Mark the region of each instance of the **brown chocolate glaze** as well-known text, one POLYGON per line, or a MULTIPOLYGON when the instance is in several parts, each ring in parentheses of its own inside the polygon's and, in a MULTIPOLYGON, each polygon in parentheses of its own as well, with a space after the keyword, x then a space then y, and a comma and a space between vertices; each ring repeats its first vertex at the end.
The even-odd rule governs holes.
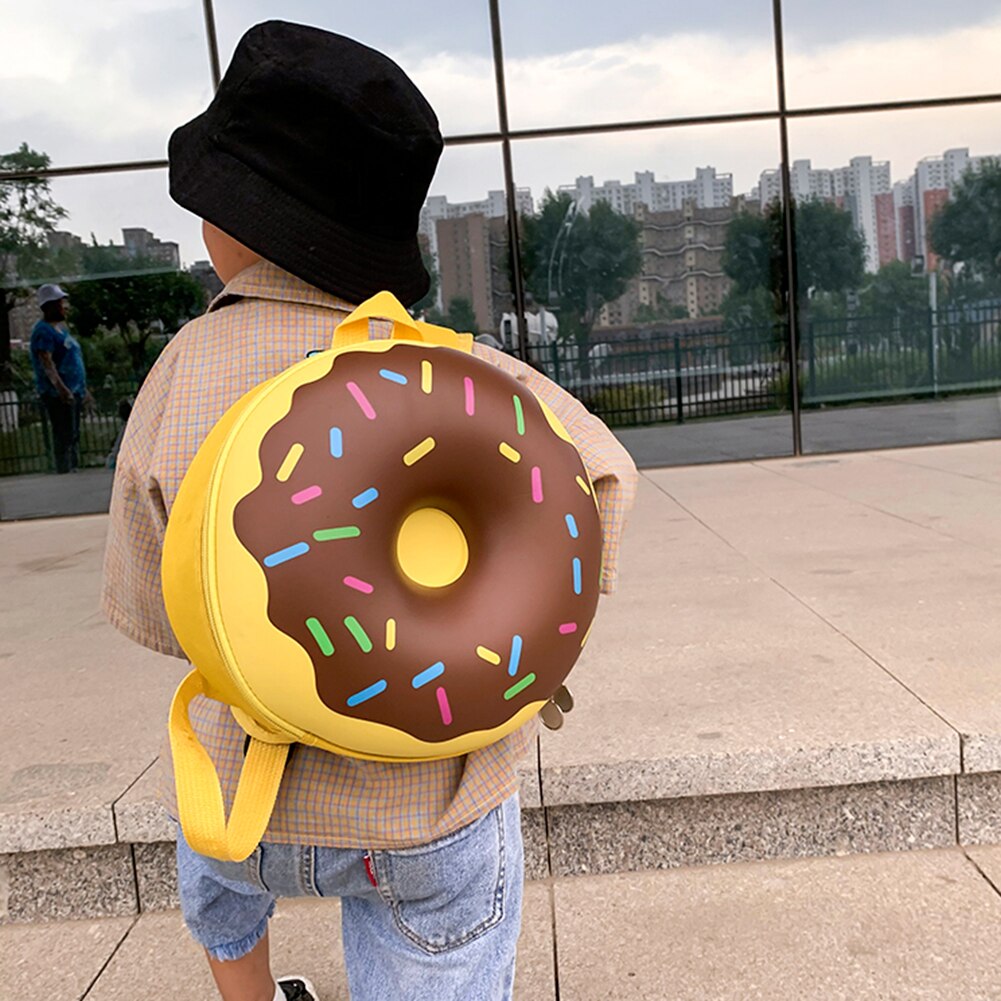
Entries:
POLYGON ((576 448, 554 434, 534 394, 494 365, 463 352, 398 343, 384 354, 350 351, 338 355, 329 374, 296 390, 289 413, 269 429, 260 445, 263 482, 237 504, 233 517, 236 535, 265 571, 269 592, 268 615, 274 626, 297 641, 311 655, 319 698, 337 713, 386 724, 432 743, 499 726, 527 703, 547 699, 559 686, 575 662, 598 601, 602 533, 594 500, 576 481, 588 479, 576 448), (445 509, 465 531, 470 553, 467 571, 448 587, 430 589, 413 583, 400 572, 395 555, 397 531, 408 514, 427 505, 445 509), (279 483, 275 474, 296 441, 305 449, 289 480, 279 483), (315 530, 357 525, 360 537, 315 542, 315 530), (264 558, 303 541, 310 551, 268 568, 264 558), (326 657, 305 622, 316 617, 335 646, 326 657), (408 468, 402 457, 430 435, 436 448, 408 468), (373 643, 366 654, 344 622, 353 615, 373 643), (377 413, 370 420, 346 386, 354 382, 377 413), (385 649, 385 624, 388 617, 396 619, 396 649, 385 649), (330 427, 341 428, 343 457, 331 456, 330 427), (441 661, 445 671, 415 689, 413 680, 441 661), (433 392, 421 389, 421 361, 433 365, 433 392), (513 676, 509 669, 515 635, 522 637, 521 659, 513 676), (291 496, 316 485, 323 495, 296 505, 291 496), (533 501, 532 467, 541 470, 543 501, 533 501), (351 707, 348 698, 384 682, 383 690, 351 707), (342 582, 347 575, 372 585, 372 594, 361 593, 342 582), (379 497, 358 509, 351 501, 374 486, 379 497), (517 464, 501 455, 499 444, 505 441, 522 455, 517 464), (466 377, 473 379, 475 412, 466 413, 466 377), (500 665, 488 663, 475 652, 482 646, 501 655, 500 665), (532 672, 537 678, 510 699, 503 695, 532 672), (517 431, 514 395, 522 401, 524 434, 517 431), (580 594, 575 593, 573 559, 580 559, 580 594), (382 377, 380 369, 406 377, 406 386, 382 377), (573 515, 579 537, 572 538, 566 515, 573 515), (560 633, 560 625, 576 623, 576 632, 560 633), (446 692, 448 712, 443 712, 439 688, 446 692))

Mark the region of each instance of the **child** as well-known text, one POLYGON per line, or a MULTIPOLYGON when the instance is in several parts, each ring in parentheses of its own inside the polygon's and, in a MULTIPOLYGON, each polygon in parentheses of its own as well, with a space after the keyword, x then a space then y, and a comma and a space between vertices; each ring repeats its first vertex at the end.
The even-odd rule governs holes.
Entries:
MULTIPOLYGON (((174 133, 169 148, 171 195, 202 218, 206 246, 225 288, 203 316, 186 325, 165 348, 135 403, 118 459, 105 570, 104 606, 111 622, 138 643, 183 658, 164 611, 158 572, 164 528, 184 472, 212 425, 239 396, 330 341, 333 329, 357 303, 386 288, 407 304, 423 297, 429 285, 416 237, 418 216, 443 145, 434 113, 406 75, 386 57, 351 40, 313 28, 268 21, 244 35, 209 110, 174 133)), ((463 757, 434 762, 382 763, 347 758, 302 745, 294 746, 265 840, 244 863, 225 863, 196 855, 178 834, 178 883, 185 922, 205 951, 217 985, 225 1001, 309 1001, 316 993, 305 978, 272 979, 266 926, 278 895, 340 896, 345 960, 353 1001, 467 1001, 511 998, 524 877, 515 766, 534 738, 529 725, 490 746, 463 757)), ((635 469, 621 446, 578 402, 524 364, 477 343, 473 352, 514 375, 547 401, 576 440, 595 485, 604 528, 604 591, 613 585, 619 531, 635 485, 635 469)), ((246 737, 223 704, 202 698, 191 706, 192 724, 216 765, 230 807, 246 737)), ((169 754, 163 754, 165 806, 176 817, 169 754)))

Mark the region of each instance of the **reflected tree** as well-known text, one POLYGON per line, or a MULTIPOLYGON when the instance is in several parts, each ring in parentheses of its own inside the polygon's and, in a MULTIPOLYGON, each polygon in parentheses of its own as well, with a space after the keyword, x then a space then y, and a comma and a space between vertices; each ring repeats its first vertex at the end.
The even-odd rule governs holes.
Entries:
POLYGON ((949 201, 932 217, 930 224, 930 238, 933 250, 952 265, 952 271, 959 284, 980 283, 995 291, 1001 283, 1001 159, 991 158, 983 162, 978 171, 968 170, 952 191, 949 201))
POLYGON ((629 280, 640 272, 642 261, 639 243, 640 225, 635 219, 616 213, 606 202, 597 202, 588 210, 582 210, 568 193, 554 194, 547 188, 538 213, 521 218, 521 244, 527 287, 538 302, 551 309, 559 309, 560 337, 575 340, 578 346, 582 374, 587 375, 587 355, 591 332, 602 306, 620 297, 626 290, 629 280))
MULTIPOLYGON (((0 385, 10 384, 11 374, 10 311, 26 299, 34 276, 45 274, 50 256, 48 236, 68 213, 52 199, 48 178, 42 177, 6 181, 0 174, 0 284, 2 288, 2 301, 0 305, 0 385)), ((51 164, 49 156, 22 143, 18 150, 0 156, 0 172, 43 170, 51 164)))

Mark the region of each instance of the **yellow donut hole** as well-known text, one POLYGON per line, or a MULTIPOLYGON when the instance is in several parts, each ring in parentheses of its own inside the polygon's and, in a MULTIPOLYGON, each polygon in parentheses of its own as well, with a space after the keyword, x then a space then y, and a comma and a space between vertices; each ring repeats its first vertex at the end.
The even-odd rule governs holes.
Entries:
POLYGON ((416 510, 408 515, 401 526, 396 541, 396 555, 399 566, 404 576, 418 585, 431 588, 445 587, 459 579, 466 570, 469 559, 468 541, 459 524, 447 513, 437 508, 427 507, 416 510))

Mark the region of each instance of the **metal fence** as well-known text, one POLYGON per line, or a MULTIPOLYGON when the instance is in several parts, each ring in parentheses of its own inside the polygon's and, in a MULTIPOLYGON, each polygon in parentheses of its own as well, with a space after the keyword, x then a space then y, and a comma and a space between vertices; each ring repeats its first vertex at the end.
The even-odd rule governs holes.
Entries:
MULTIPOLYGON (((786 329, 779 325, 731 330, 656 331, 591 342, 583 351, 575 341, 531 346, 530 359, 537 368, 580 398, 588 408, 612 426, 651 424, 782 410, 789 405, 789 367, 785 357, 786 329)), ((1001 301, 890 315, 807 320, 801 325, 800 388, 804 407, 1001 389, 1001 301)), ((45 472, 54 469, 49 426, 33 388, 0 391, 0 475, 45 472)), ((118 404, 136 393, 134 385, 105 385, 95 392, 97 406, 82 419, 80 449, 82 466, 105 465, 123 424, 118 404)))
MULTIPOLYGON (((574 394, 613 427, 780 410, 790 405, 789 365, 785 358, 786 328, 781 323, 766 327, 748 327, 738 330, 657 332, 592 343, 584 350, 575 341, 532 346, 531 363, 574 394)), ((805 407, 990 390, 1001 388, 1001 303, 995 302, 905 313, 804 321, 800 349, 800 399, 805 407)))
MULTIPOLYGON (((0 391, 0 475, 12 475, 53 472, 55 468, 51 429, 44 407, 33 388, 19 387, 0 391)), ((119 412, 121 402, 131 400, 136 390, 134 385, 107 385, 94 392, 94 405, 85 409, 81 417, 79 455, 81 467, 106 466, 124 422, 119 412)))

